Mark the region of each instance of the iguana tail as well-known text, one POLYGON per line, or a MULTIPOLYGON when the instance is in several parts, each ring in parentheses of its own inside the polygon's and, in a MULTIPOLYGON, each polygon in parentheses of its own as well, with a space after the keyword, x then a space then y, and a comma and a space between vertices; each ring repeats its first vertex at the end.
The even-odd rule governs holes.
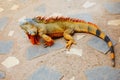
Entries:
POLYGON ((99 29, 96 28, 92 26, 89 26, 88 28, 88 32, 94 35, 95 35, 100 38, 104 40, 108 45, 108 47, 109 47, 111 52, 110 55, 112 62, 112 66, 115 67, 115 55, 113 45, 109 37, 103 32, 99 29))
POLYGON ((92 34, 104 40, 108 45, 108 47, 109 47, 111 52, 110 55, 112 61, 112 65, 114 68, 115 64, 115 55, 113 45, 109 37, 103 32, 98 28, 99 27, 91 23, 81 23, 79 26, 75 27, 75 31, 79 32, 83 32, 92 34))

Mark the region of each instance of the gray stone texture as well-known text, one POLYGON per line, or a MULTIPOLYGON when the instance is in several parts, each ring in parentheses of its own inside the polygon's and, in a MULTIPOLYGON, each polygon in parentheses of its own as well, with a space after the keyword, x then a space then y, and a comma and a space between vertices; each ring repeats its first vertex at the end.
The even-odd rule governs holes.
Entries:
POLYGON ((5 54, 9 53, 11 49, 13 46, 13 41, 0 41, 0 54, 5 54))
POLYGON ((93 22, 93 19, 91 15, 86 13, 81 13, 77 14, 72 14, 67 16, 74 18, 77 18, 81 20, 84 20, 88 22, 93 22))
MULTIPOLYGON (((110 49, 105 41, 95 36, 91 38, 87 43, 89 46, 105 54, 106 53, 110 50, 108 49, 110 49)), ((113 43, 114 46, 116 44, 115 41, 114 41, 110 38, 113 43)))
POLYGON ((42 5, 37 6, 34 10, 41 13, 45 13, 46 12, 46 8, 45 4, 40 4, 42 5))
POLYGON ((0 79, 6 78, 5 77, 5 73, 1 71, 0 72, 0 79))
POLYGON ((107 11, 112 14, 120 14, 120 2, 110 2, 112 3, 108 3, 104 4, 104 6, 107 11))
POLYGON ((62 77, 61 73, 58 72, 52 69, 48 68, 44 66, 41 67, 32 74, 28 79, 29 80, 60 80, 62 77))
POLYGON ((2 31, 6 26, 8 22, 8 18, 7 17, 4 17, 0 18, 0 31, 2 31))
POLYGON ((101 66, 103 67, 97 67, 90 70, 86 70, 85 73, 87 77, 87 80, 120 80, 120 69, 115 69, 111 67, 105 66, 101 66))
POLYGON ((26 55, 28 60, 30 60, 36 57, 43 56, 41 55, 47 54, 53 51, 55 51, 64 47, 65 46, 65 42, 62 40, 55 40, 54 46, 53 44, 51 47, 46 47, 46 49, 43 45, 39 45, 35 46, 35 45, 29 47, 27 51, 27 55, 26 55))

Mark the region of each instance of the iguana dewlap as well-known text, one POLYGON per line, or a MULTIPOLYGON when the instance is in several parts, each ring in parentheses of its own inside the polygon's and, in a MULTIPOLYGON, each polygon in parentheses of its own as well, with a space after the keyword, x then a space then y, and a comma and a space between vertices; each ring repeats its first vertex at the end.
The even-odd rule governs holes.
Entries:
POLYGON ((20 24, 21 28, 25 31, 25 34, 26 32, 28 36, 29 34, 29 38, 33 44, 39 44, 39 38, 37 37, 40 37, 44 39, 45 43, 45 45, 50 46, 54 44, 54 40, 51 38, 56 38, 61 37, 63 36, 67 41, 66 48, 70 49, 71 45, 76 43, 72 36, 71 35, 71 34, 80 32, 81 34, 81 32, 88 33, 92 34, 102 39, 107 43, 110 48, 111 54, 110 53, 113 64, 114 67, 115 65, 115 56, 112 42, 111 41, 107 35, 98 28, 99 27, 94 24, 89 22, 86 22, 82 20, 71 18, 65 17, 67 18, 63 17, 58 17, 54 18, 52 17, 48 18, 37 16, 39 17, 36 17, 32 19, 25 19, 23 23, 22 21, 20 24))

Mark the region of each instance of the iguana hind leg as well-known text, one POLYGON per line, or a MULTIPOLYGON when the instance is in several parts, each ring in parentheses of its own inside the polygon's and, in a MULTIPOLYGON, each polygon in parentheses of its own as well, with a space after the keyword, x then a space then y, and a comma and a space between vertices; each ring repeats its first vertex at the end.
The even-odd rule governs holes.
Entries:
POLYGON ((65 31, 63 35, 66 40, 68 40, 66 44, 66 48, 69 49, 70 49, 70 48, 72 44, 76 44, 76 43, 71 35, 74 31, 72 29, 69 29, 65 30, 65 31))

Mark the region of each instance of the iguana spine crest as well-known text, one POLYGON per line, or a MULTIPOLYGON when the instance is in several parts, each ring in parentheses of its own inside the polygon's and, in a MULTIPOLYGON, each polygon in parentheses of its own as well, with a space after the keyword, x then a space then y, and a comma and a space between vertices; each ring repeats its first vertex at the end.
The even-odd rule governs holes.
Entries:
POLYGON ((87 23, 95 26, 96 28, 97 26, 97 25, 90 22, 86 22, 86 21, 74 18, 66 17, 61 16, 53 17, 46 17, 42 16, 38 16, 33 19, 39 19, 37 20, 42 21, 46 23, 54 22, 58 21, 62 21, 75 22, 87 23))

